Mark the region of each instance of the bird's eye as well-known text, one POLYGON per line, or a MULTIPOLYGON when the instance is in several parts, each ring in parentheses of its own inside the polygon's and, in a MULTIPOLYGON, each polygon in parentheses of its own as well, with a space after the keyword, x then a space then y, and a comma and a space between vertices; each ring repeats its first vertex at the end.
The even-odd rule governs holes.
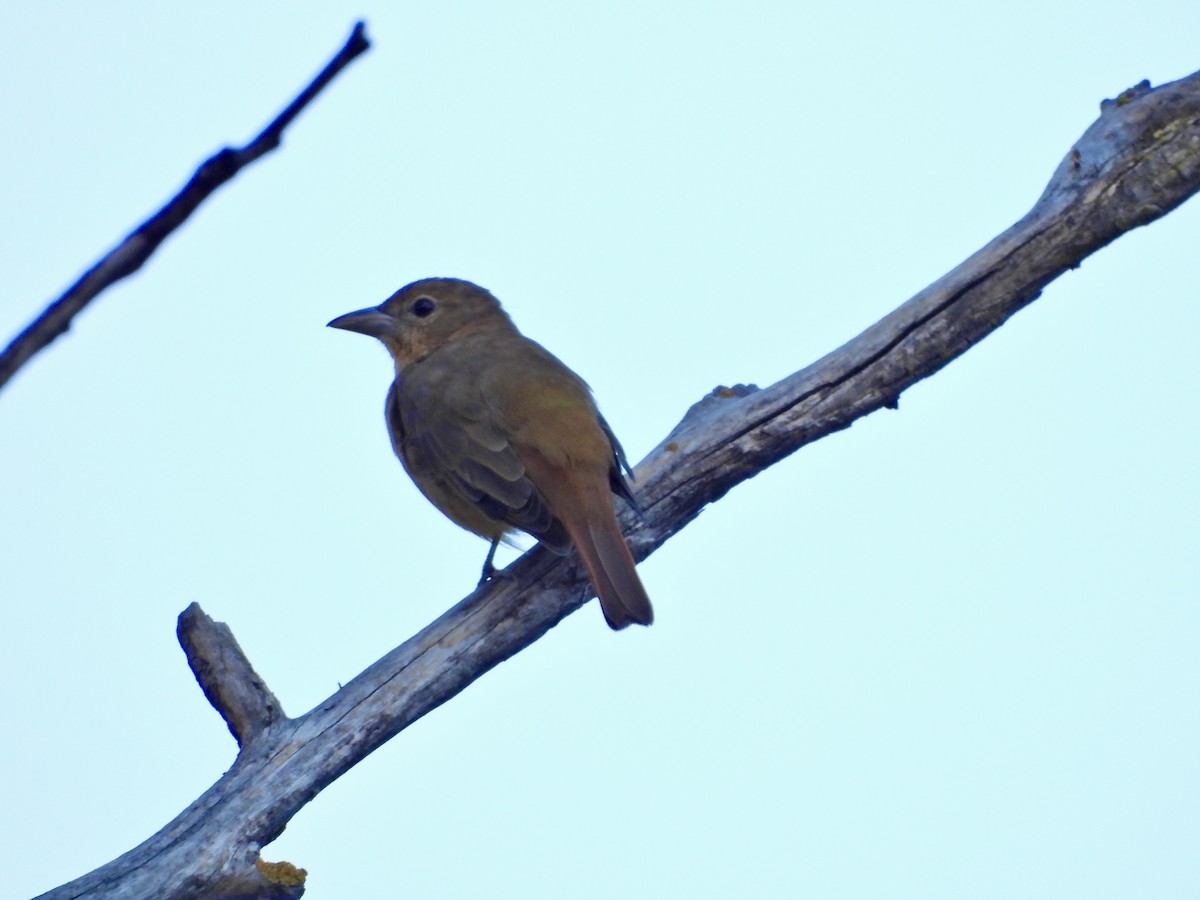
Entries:
POLYGON ((436 308, 436 303, 432 298, 425 296, 421 296, 414 301, 410 308, 413 314, 420 318, 428 317, 436 308))

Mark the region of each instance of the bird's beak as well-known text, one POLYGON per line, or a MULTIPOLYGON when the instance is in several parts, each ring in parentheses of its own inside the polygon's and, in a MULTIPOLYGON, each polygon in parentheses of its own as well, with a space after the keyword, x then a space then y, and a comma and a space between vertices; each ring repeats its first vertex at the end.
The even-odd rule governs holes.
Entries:
POLYGON ((337 328, 379 338, 392 333, 396 324, 395 319, 377 307, 373 307, 352 312, 339 316, 328 323, 327 327, 337 328))

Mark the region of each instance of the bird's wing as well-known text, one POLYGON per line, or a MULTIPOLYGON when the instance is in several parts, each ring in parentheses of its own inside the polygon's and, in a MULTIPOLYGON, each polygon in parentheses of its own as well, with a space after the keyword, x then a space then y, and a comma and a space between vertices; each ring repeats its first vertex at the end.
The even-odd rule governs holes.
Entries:
POLYGON ((612 448, 612 464, 609 470, 609 482, 612 492, 623 498, 635 512, 641 515, 642 511, 634 495, 628 478, 632 479, 634 474, 623 449, 611 428, 603 416, 597 412, 599 423, 612 448))
POLYGON ((570 540, 527 475, 526 470, 501 428, 497 425, 473 383, 466 379, 405 379, 398 377, 388 398, 388 418, 395 448, 413 477, 431 499, 440 491, 450 491, 458 501, 467 503, 493 521, 501 522, 526 532, 557 552, 564 552, 570 540), (437 471, 436 485, 422 484, 422 471, 437 471))

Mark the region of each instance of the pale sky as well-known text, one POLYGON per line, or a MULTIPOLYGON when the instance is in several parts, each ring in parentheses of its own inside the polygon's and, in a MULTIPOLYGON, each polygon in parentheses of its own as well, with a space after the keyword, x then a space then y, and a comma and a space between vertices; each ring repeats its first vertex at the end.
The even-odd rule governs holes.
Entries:
MULTIPOLYGON (((5 340, 180 186, 208 153, 256 134, 365 17, 373 45, 291 129, 282 148, 223 188, 138 274, 103 297, 0 393, 0 701, 6 720, 0 748, 0 897, 29 898, 109 861, 159 830, 232 765, 237 747, 196 685, 174 638, 175 616, 193 600, 229 627, 289 714, 302 714, 472 590, 487 544, 450 524, 408 482, 389 447, 381 411, 391 363, 374 342, 323 326, 421 276, 454 275, 491 287, 521 327, 584 375, 634 462, 715 384, 772 382, 834 349, 953 267, 1026 212, 1103 100, 1146 78, 1159 85, 1200 69, 1196 1, 972 4, 932 2, 841 7, 746 1, 731 3, 204 4, 12 4, 0 11, 0 225, 5 263, 0 339, 5 340)), ((302 811, 263 856, 309 869, 307 897, 568 898, 1184 898, 1200 894, 1200 599, 1198 435, 1194 419, 1200 205, 1195 201, 1096 254, 964 357, 903 395, 900 406, 799 452, 723 498, 640 567, 659 619, 652 628, 611 633, 594 602, 382 748, 302 811)))

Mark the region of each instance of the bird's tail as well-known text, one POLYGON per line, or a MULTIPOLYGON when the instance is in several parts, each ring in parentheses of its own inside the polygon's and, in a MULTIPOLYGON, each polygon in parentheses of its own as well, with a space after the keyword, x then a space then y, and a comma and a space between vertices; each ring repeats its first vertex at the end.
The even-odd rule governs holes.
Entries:
POLYGON ((605 619, 611 628, 619 630, 633 623, 649 625, 653 622, 653 610, 648 596, 636 570, 634 561, 618 525, 609 495, 597 493, 588 498, 586 515, 564 522, 598 595, 605 619))

